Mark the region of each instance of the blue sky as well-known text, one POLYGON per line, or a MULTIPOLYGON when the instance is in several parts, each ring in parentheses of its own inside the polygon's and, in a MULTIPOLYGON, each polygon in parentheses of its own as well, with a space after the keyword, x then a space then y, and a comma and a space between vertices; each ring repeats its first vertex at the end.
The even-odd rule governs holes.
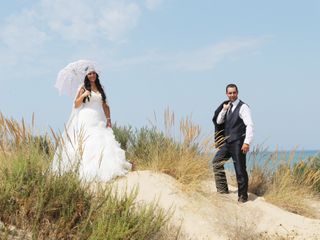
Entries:
POLYGON ((160 126, 164 110, 168 107, 173 111, 178 119, 192 114, 192 120, 200 125, 203 133, 208 134, 214 130, 211 120, 214 109, 225 99, 225 86, 229 83, 236 83, 239 88, 239 97, 251 107, 255 126, 255 144, 263 145, 271 149, 277 148, 290 150, 297 146, 299 150, 319 150, 319 127, 320 111, 318 107, 320 83, 320 2, 315 0, 305 1, 220 1, 208 0, 196 1, 162 0, 55 0, 12 0, 0 2, 0 62, 1 78, 0 111, 7 117, 30 119, 34 111, 38 129, 47 129, 49 125, 55 129, 62 128, 70 113, 72 103, 72 99, 66 96, 59 96, 54 86, 58 71, 70 62, 80 59, 89 59, 97 61, 102 71, 100 78, 107 91, 113 120, 119 124, 140 127, 148 124, 156 112, 160 126))

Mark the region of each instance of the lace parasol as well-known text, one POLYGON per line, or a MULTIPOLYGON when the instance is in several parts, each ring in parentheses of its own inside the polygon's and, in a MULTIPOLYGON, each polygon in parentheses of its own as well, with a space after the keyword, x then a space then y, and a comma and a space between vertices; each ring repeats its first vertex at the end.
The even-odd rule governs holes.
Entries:
POLYGON ((63 94, 70 96, 75 96, 76 92, 79 87, 83 82, 86 75, 88 69, 93 69, 98 73, 100 72, 97 70, 96 63, 92 61, 88 60, 79 60, 69 64, 61 70, 59 72, 56 81, 55 86, 58 90, 60 95, 63 94))

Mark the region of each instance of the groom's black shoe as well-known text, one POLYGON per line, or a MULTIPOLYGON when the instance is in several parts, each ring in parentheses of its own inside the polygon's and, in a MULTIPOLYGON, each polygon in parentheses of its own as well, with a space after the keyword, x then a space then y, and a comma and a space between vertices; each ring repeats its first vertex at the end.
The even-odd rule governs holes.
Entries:
POLYGON ((240 203, 244 203, 248 201, 248 197, 244 197, 242 194, 238 199, 239 204, 240 203))

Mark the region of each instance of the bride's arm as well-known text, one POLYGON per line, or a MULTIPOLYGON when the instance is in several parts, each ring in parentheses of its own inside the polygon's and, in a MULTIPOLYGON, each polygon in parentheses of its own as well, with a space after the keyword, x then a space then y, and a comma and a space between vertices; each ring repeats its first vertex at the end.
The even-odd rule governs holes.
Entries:
POLYGON ((81 88, 78 93, 76 98, 74 102, 74 107, 76 108, 80 107, 82 103, 84 98, 90 95, 90 91, 86 90, 83 88, 81 88))
POLYGON ((105 102, 103 102, 102 105, 107 121, 107 127, 111 127, 111 122, 110 113, 110 109, 107 103, 105 102))

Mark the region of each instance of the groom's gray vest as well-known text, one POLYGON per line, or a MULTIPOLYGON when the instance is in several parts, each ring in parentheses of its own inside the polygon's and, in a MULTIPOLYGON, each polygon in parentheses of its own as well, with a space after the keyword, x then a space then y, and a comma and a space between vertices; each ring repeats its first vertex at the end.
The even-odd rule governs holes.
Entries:
POLYGON ((224 134, 226 138, 226 143, 230 143, 237 140, 244 140, 246 131, 246 126, 243 121, 240 117, 239 114, 241 106, 245 103, 240 100, 240 101, 234 110, 230 115, 226 114, 225 119, 224 130, 224 134))

